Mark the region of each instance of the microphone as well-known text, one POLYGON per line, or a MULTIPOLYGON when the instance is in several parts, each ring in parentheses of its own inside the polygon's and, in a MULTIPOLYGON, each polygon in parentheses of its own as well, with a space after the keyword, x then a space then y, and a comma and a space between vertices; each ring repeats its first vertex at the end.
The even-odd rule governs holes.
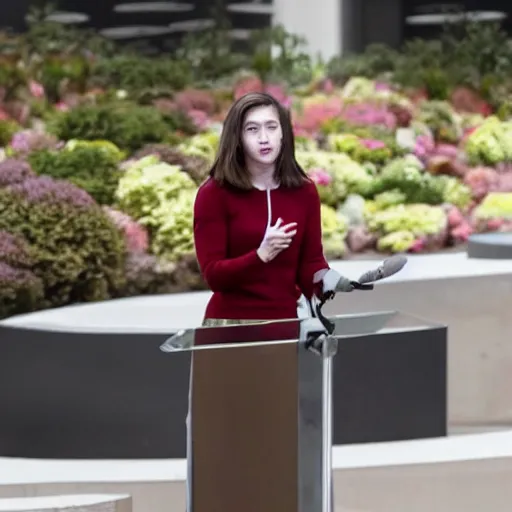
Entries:
POLYGON ((331 294, 339 292, 350 292, 354 290, 354 286, 351 281, 347 278, 341 275, 336 271, 332 269, 329 269, 325 271, 325 270, 317 272, 314 277, 314 283, 319 282, 321 279, 323 286, 323 294, 331 294))
POLYGON ((396 255, 384 260, 380 266, 376 269, 371 270, 365 273, 356 281, 351 280, 341 275, 336 271, 332 269, 324 270, 317 272, 314 277, 314 282, 322 281, 323 287, 323 294, 326 299, 332 298, 337 293, 351 292, 355 289, 364 290, 368 290, 373 289, 373 286, 368 284, 391 276, 398 272, 404 267, 407 262, 407 258, 402 255, 396 255))
POLYGON ((380 266, 376 269, 371 270, 363 274, 357 281, 359 284, 372 283, 391 276, 397 273, 404 267, 407 262, 407 258, 402 255, 396 255, 391 257, 384 260, 380 266))

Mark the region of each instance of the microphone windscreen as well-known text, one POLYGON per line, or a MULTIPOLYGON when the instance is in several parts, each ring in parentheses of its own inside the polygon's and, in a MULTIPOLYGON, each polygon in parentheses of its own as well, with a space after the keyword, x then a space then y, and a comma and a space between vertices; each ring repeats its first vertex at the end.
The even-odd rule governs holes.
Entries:
POLYGON ((384 261, 382 265, 383 269, 383 278, 388 277, 400 271, 404 267, 407 262, 407 258, 402 255, 395 255, 389 258, 384 261))
POLYGON ((403 268, 407 261, 406 257, 402 255, 395 255, 391 257, 384 260, 382 264, 376 269, 368 271, 359 278, 358 282, 362 284, 371 283, 388 277, 398 272, 403 268))

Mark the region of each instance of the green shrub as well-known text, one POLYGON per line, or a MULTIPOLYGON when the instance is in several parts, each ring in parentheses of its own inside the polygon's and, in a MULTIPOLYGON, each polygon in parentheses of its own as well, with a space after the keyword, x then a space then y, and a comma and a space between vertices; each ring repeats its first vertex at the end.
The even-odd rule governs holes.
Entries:
POLYGON ((396 51, 382 44, 370 44, 362 54, 350 54, 345 56, 332 58, 327 65, 327 75, 336 82, 343 82, 349 78, 355 76, 374 78, 380 75, 394 70, 399 56, 396 51))
POLYGON ((50 120, 49 129, 61 140, 79 139, 92 141, 97 140, 108 140, 123 150, 131 152, 136 150, 148 143, 164 142, 170 133, 162 114, 156 108, 149 106, 141 106, 126 102, 116 102, 98 105, 81 105, 68 111, 58 113, 50 120))
POLYGON ((65 179, 85 190, 100 204, 112 204, 120 175, 119 162, 113 153, 106 151, 100 147, 76 145, 78 146, 58 151, 43 150, 32 153, 29 157, 29 161, 34 171, 40 175, 47 175, 59 179, 65 179))
POLYGON ((443 203, 444 197, 444 183, 440 180, 424 171, 421 163, 415 157, 409 156, 402 158, 396 159, 388 163, 382 170, 380 174, 373 184, 373 194, 378 195, 386 191, 400 192, 403 196, 406 203, 422 203, 434 205, 443 203))
POLYGON ((20 127, 15 121, 11 120, 0 120, 0 147, 4 147, 9 144, 14 134, 18 131, 20 127))
POLYGON ((135 153, 133 159, 141 159, 146 156, 151 155, 157 155, 161 161, 170 165, 177 165, 193 179, 197 184, 201 184, 207 177, 210 169, 210 163, 208 159, 200 156, 187 156, 175 147, 164 144, 150 144, 145 146, 135 153))
POLYGON ((120 209, 132 216, 135 220, 148 227, 152 236, 151 248, 152 252, 168 260, 176 261, 184 255, 193 252, 192 222, 193 202, 197 188, 190 176, 183 172, 179 166, 174 166, 164 163, 155 155, 149 155, 129 166, 119 183, 116 196, 120 209))
POLYGON ((125 249, 122 236, 103 211, 87 193, 69 182, 56 180, 49 177, 36 177, 0 190, 0 230, 7 230, 24 238, 30 246, 33 259, 31 270, 44 284, 45 292, 43 307, 64 305, 69 303, 109 299, 123 284, 123 274, 125 249))
POLYGON ((25 313, 33 311, 41 306, 44 294, 42 282, 31 272, 27 270, 15 268, 5 263, 0 262, 0 319, 5 318, 12 315, 25 313))
POLYGON ((194 290, 203 290, 207 288, 200 271, 195 254, 190 254, 183 257, 176 262, 170 262, 153 255, 142 253, 128 254, 126 262, 126 284, 120 292, 120 296, 153 295, 157 294, 187 292, 194 290))
POLYGON ((29 270, 33 263, 30 247, 23 238, 4 231, 0 231, 0 318, 5 318, 12 315, 33 311, 42 305, 44 290, 42 281, 29 270))
POLYGON ((173 60, 167 57, 156 58, 146 57, 139 55, 119 55, 112 58, 98 60, 91 72, 93 84, 105 87, 110 87, 138 93, 148 89, 165 88, 172 90, 179 90, 190 84, 192 79, 190 65, 184 61, 173 60))

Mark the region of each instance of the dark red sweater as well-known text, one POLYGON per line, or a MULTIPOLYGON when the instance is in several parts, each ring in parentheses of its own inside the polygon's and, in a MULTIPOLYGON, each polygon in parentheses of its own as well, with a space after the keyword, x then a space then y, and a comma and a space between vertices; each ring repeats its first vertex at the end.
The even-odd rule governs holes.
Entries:
POLYGON ((314 273, 329 266, 323 255, 321 232, 320 199, 315 185, 310 182, 299 188, 291 189, 280 188, 269 191, 254 189, 248 192, 235 190, 221 186, 212 179, 208 179, 199 189, 194 206, 194 232, 196 253, 203 276, 214 293, 207 307, 205 318, 273 320, 297 317, 297 301, 300 290, 307 298, 312 295, 314 273), (268 263, 261 261, 256 252, 262 241, 270 213, 272 226, 280 216, 284 224, 298 222, 297 232, 290 246, 268 263))

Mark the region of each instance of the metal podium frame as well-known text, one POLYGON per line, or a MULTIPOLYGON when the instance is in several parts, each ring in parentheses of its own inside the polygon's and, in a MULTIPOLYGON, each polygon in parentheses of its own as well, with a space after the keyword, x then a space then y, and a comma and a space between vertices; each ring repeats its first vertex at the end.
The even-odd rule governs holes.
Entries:
MULTIPOLYGON (((168 339, 160 348, 164 352, 189 351, 193 353, 205 350, 237 350, 293 344, 297 346, 298 406, 297 430, 298 453, 297 496, 297 512, 333 512, 332 451, 332 372, 333 358, 337 352, 339 340, 346 337, 364 336, 376 333, 384 328, 397 313, 393 310, 376 313, 334 316, 328 319, 310 318, 217 327, 205 327, 179 331, 168 339)), ((188 512, 207 512, 202 510, 195 510, 193 506, 188 512)))

